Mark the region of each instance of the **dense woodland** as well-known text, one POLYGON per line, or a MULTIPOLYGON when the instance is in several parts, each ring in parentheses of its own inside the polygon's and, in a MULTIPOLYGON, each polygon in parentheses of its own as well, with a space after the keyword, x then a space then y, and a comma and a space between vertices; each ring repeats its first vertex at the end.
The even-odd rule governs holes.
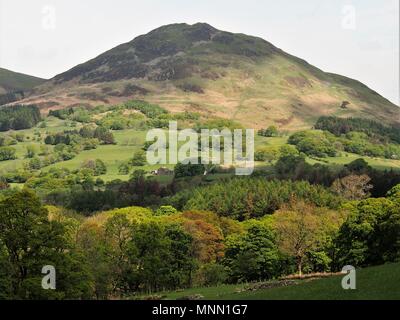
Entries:
POLYGON ((392 126, 387 126, 372 120, 356 118, 351 118, 345 119, 333 117, 321 117, 317 122, 315 126, 316 129, 322 130, 323 133, 312 131, 297 133, 290 138, 290 143, 296 146, 300 151, 312 156, 322 157, 331 156, 342 150, 353 153, 366 156, 379 157, 390 159, 400 159, 400 128, 392 126))
POLYGON ((17 105, 10 107, 0 107, 0 131, 17 130, 26 129, 31 128, 41 121, 41 117, 40 112, 37 106, 33 105, 17 105))
MULTIPOLYGON (((337 203, 331 209, 325 199, 313 202, 291 195, 289 202, 277 206, 273 214, 257 215, 258 220, 243 216, 242 221, 209 211, 191 209, 180 212, 171 206, 161 206, 155 211, 140 207, 130 207, 101 212, 87 219, 70 211, 52 206, 45 206, 31 190, 14 191, 3 194, 0 203, 0 257, 1 271, 0 284, 2 298, 58 299, 65 298, 80 299, 122 297, 200 285, 212 285, 272 279, 287 274, 306 272, 339 271, 344 264, 351 264, 358 267, 380 264, 397 260, 400 256, 399 237, 400 233, 399 190, 398 186, 390 191, 385 198, 373 198, 337 203), (50 263, 57 266, 57 290, 49 292, 40 289, 41 267, 50 263)), ((284 182, 281 188, 289 188, 284 182)))
POLYGON ((367 136, 376 138, 384 141, 388 141, 392 140, 394 142, 400 143, 400 128, 397 127, 387 126, 375 121, 359 118, 349 118, 327 117, 322 117, 316 122, 315 129, 325 130, 337 136, 345 135, 353 131, 365 133, 367 136))
MULTIPOLYGON (((394 128, 384 127, 373 122, 354 119, 323 118, 318 121, 316 130, 292 134, 285 145, 276 150, 271 146, 264 146, 256 152, 256 160, 266 164, 246 178, 234 177, 232 168, 187 164, 177 164, 169 181, 162 182, 145 170, 145 143, 129 160, 119 164, 118 171, 126 180, 103 180, 109 169, 101 157, 84 160, 77 169, 50 166, 76 158, 80 154, 104 146, 117 145, 115 134, 126 129, 164 128, 172 119, 198 130, 205 128, 241 128, 236 122, 220 119, 204 119, 194 113, 170 114, 158 106, 139 101, 132 101, 120 106, 100 106, 89 110, 83 107, 51 111, 51 116, 69 123, 69 129, 46 131, 46 119, 41 119, 37 109, 31 106, 0 110, 9 127, 19 123, 43 128, 45 133, 33 130, 29 139, 22 132, 11 131, 0 137, 0 161, 10 161, 17 158, 17 149, 22 142, 26 147, 22 166, 2 173, 0 179, 0 299, 102 299, 125 298, 133 299, 163 291, 195 287, 269 280, 296 273, 339 272, 344 265, 363 267, 398 261, 400 256, 400 171, 374 169, 362 157, 343 166, 334 166, 327 163, 310 164, 307 157, 323 160, 349 148, 345 141, 393 148, 393 156, 398 145, 397 132, 394 128), (57 291, 41 290, 41 268, 45 265, 55 265, 57 272, 57 291), (40 142, 40 150, 27 142, 40 142)), ((277 137, 283 134, 272 126, 259 132, 260 137, 277 137)))
POLYGON ((329 188, 303 181, 273 180, 263 176, 231 179, 204 186, 200 176, 196 187, 193 178, 177 178, 171 185, 163 187, 139 171, 134 172, 129 182, 98 183, 95 178, 95 167, 104 168, 101 163, 88 164, 88 168, 72 173, 65 170, 53 170, 48 174, 27 181, 24 191, 4 189, 1 194, 0 209, 1 263, 6 271, 1 278, 3 298, 95 298, 130 297, 162 291, 197 286, 267 280, 294 273, 326 272, 339 271, 345 263, 360 267, 395 261, 400 258, 400 190, 398 185, 390 189, 384 197, 370 198, 371 180, 365 173, 365 165, 358 161, 349 166, 346 177, 336 179, 329 188), (61 266, 57 271, 60 277, 58 290, 52 295, 40 290, 40 265, 50 262, 61 266), (291 238, 300 232, 308 236, 304 239, 291 238), (18 259, 12 258, 16 252, 18 259))
POLYGON ((24 98, 25 95, 23 91, 17 90, 19 91, 11 91, 4 94, 0 94, 0 106, 6 105, 6 104, 14 102, 24 98))

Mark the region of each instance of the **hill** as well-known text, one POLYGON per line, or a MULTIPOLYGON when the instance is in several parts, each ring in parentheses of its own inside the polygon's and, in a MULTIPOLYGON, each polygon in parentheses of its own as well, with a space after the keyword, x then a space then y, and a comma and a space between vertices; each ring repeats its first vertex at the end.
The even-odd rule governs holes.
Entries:
POLYGON ((382 300, 389 300, 400 299, 400 264, 397 263, 357 270, 357 290, 343 290, 341 286, 342 276, 338 276, 310 281, 308 280, 299 281, 294 285, 276 288, 256 290, 244 290, 246 285, 226 285, 218 287, 191 289, 182 292, 173 292, 165 294, 166 299, 178 299, 185 296, 200 294, 206 299, 237 300, 382 300))
POLYGON ((263 39, 241 34, 235 34, 218 30, 204 22, 192 25, 184 24, 176 24, 164 26, 136 38, 129 42, 116 47, 51 79, 36 89, 26 102, 38 103, 44 111, 78 105, 94 106, 101 104, 115 104, 134 98, 156 103, 172 112, 195 111, 209 117, 219 117, 233 119, 249 127, 262 128, 274 123, 285 129, 293 130, 311 127, 319 116, 328 115, 371 118, 385 123, 400 124, 399 108, 358 81, 334 74, 326 73, 304 61, 285 52, 263 39))
POLYGON ((25 91, 29 90, 38 85, 42 84, 46 80, 40 78, 24 74, 11 71, 6 69, 0 68, 0 94, 4 94, 8 92, 15 91, 25 91))

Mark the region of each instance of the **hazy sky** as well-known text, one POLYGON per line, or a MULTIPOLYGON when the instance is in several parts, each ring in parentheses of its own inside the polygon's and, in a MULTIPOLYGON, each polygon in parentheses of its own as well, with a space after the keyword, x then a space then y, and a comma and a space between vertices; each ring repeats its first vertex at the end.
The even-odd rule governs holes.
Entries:
POLYGON ((86 61, 115 46, 162 25, 179 22, 206 22, 219 29, 262 37, 285 51, 302 58, 325 71, 337 73, 360 80, 392 101, 399 105, 399 0, 237 0, 149 0, 143 1, 127 0, 0 0, 0 67, 38 76, 48 78, 86 61))

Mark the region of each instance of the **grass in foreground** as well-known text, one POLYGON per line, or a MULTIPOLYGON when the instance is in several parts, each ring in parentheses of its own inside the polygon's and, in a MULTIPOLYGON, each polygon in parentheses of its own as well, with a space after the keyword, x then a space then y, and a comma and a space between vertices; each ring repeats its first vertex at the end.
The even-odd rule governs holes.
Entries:
POLYGON ((161 294, 170 300, 178 299, 184 297, 198 294, 202 295, 204 299, 215 300, 396 300, 400 299, 400 263, 395 263, 376 267, 361 269, 357 271, 357 290, 343 290, 341 284, 342 276, 336 276, 322 279, 297 281, 297 284, 291 286, 253 291, 243 291, 244 285, 223 285, 216 287, 198 288, 161 294))

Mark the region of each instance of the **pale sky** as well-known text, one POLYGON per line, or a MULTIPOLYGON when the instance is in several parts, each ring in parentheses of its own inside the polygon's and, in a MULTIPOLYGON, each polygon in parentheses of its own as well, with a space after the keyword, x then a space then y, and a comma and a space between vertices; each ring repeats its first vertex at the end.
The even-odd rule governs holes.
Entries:
POLYGON ((0 67, 41 77, 50 78, 92 58, 122 43, 127 42, 162 25, 181 22, 191 23, 206 22, 221 30, 248 34, 261 37, 287 52, 304 59, 325 71, 341 74, 361 81, 399 106, 399 0, 224 0, 148 0, 144 1, 122 0, 0 0, 0 67))

